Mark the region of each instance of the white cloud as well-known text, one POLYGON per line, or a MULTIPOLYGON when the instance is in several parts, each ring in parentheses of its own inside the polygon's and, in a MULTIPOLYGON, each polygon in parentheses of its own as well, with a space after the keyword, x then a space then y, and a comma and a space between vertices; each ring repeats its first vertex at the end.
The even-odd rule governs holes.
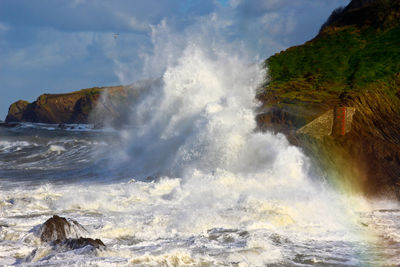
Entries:
POLYGON ((135 17, 121 12, 121 13, 116 14, 121 20, 127 27, 134 31, 143 32, 149 32, 150 30, 150 25, 147 23, 142 22, 140 21, 136 18, 135 17))
POLYGON ((86 57, 88 54, 87 48, 93 41, 93 33, 60 33, 53 30, 44 30, 37 33, 37 38, 39 41, 23 48, 13 49, 9 50, 7 55, 2 60, 8 67, 28 71, 26 70, 46 69, 64 64, 68 61, 86 57))
POLYGON ((289 14, 286 16, 281 16, 281 14, 274 12, 276 13, 268 13, 261 17, 259 21, 262 26, 265 30, 271 34, 276 35, 286 35, 291 34, 294 30, 296 26, 296 22, 293 13, 289 14))
POLYGON ((229 3, 233 8, 236 8, 241 2, 241 0, 230 0, 229 3))
POLYGON ((305 0, 295 0, 297 1, 289 0, 231 0, 231 5, 239 10, 243 15, 248 16, 259 16, 267 12, 274 12, 279 10, 290 5, 293 6, 305 0))
POLYGON ((24 0, 17 1, 11 0, 0 0, 0 18, 4 22, 25 27, 49 27, 63 31, 85 31, 108 32, 120 31, 131 32, 144 32, 149 30, 148 24, 157 24, 164 18, 174 17, 179 15, 181 5, 185 5, 179 0, 137 0, 133 1, 127 0, 100 1, 86 0, 64 0, 54 1, 36 0, 38 1, 24 0))

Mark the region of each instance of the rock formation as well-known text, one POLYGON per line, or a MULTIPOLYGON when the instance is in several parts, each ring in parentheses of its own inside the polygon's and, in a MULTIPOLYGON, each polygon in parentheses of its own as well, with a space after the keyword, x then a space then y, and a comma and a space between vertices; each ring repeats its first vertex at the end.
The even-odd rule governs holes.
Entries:
POLYGON ((39 235, 42 242, 52 242, 54 241, 61 242, 71 237, 77 237, 83 232, 87 232, 85 228, 77 222, 73 220, 67 220, 66 218, 55 215, 49 219, 40 227, 39 231, 39 235))
POLYGON ((106 247, 104 243, 99 239, 86 238, 79 235, 87 233, 86 229, 76 221, 74 220, 54 215, 41 225, 39 229, 34 232, 39 236, 41 241, 49 246, 40 247, 35 249, 25 258, 20 261, 17 261, 17 264, 26 263, 37 261, 54 254, 58 252, 65 252, 71 250, 81 249, 84 248, 86 252, 92 252, 98 249, 105 249, 106 247))
POLYGON ((79 238, 71 239, 67 239, 60 243, 60 245, 68 248, 73 250, 82 248, 86 246, 91 246, 97 249, 106 247, 105 246, 105 244, 99 239, 85 238, 81 237, 79 238))
POLYGON ((8 115, 6 121, 9 122, 17 122, 22 120, 24 116, 24 113, 27 108, 29 104, 29 102, 21 100, 20 100, 10 105, 8 115))
POLYGON ((87 234, 87 230, 75 220, 68 219, 55 215, 48 219, 39 229, 38 234, 42 242, 48 243, 54 246, 61 247, 69 249, 77 249, 82 248, 86 246, 91 246, 94 248, 104 248, 105 246, 103 242, 99 239, 86 238, 81 236, 83 234, 87 234))
POLYGON ((6 118, 6 122, 31 122, 56 124, 81 123, 98 123, 98 121, 92 120, 91 116, 91 112, 96 108, 101 119, 99 122, 107 121, 113 124, 120 124, 127 119, 127 115, 130 103, 135 97, 135 90, 130 86, 115 86, 113 87, 91 88, 65 94, 44 94, 39 96, 37 100, 31 103, 21 100, 14 103, 10 106, 8 114, 6 118), (106 93, 108 97, 103 97, 106 93))
POLYGON ((400 18, 400 14, 397 12, 400 4, 398 0, 353 0, 344 8, 339 8, 335 10, 321 28, 321 32, 328 28, 355 25, 359 27, 367 27, 372 26, 378 28, 385 28, 391 25, 395 25, 400 18))
POLYGON ((24 122, 58 124, 62 128, 67 124, 93 124, 97 127, 109 126, 116 127, 121 127, 129 121, 131 114, 131 108, 137 102, 144 91, 148 91, 160 85, 162 79, 150 79, 139 81, 134 84, 125 86, 99 87, 90 88, 64 94, 44 94, 38 97, 37 100, 31 103, 21 100, 11 104, 6 120, 7 123, 24 122))
POLYGON ((263 104, 257 117, 259 129, 281 131, 287 134, 292 143, 302 147, 321 168, 322 174, 334 181, 340 180, 341 185, 356 191, 360 191, 371 197, 380 195, 400 197, 400 0, 353 0, 347 7, 336 10, 314 39, 300 46, 290 48, 267 59, 265 63, 269 70, 270 80, 263 90, 257 97, 263 104))

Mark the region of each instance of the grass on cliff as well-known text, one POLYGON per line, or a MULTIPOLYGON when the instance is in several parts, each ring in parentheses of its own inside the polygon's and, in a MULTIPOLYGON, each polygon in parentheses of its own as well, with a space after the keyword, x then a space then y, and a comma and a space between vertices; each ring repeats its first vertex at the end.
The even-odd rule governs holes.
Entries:
POLYGON ((325 101, 329 96, 336 97, 346 91, 355 92, 365 90, 371 83, 382 82, 380 83, 391 82, 400 71, 400 27, 395 27, 387 30, 370 27, 361 29, 351 25, 339 28, 330 28, 313 40, 301 46, 293 47, 269 58, 266 63, 269 69, 270 81, 268 89, 288 101, 293 100, 315 102, 325 101))

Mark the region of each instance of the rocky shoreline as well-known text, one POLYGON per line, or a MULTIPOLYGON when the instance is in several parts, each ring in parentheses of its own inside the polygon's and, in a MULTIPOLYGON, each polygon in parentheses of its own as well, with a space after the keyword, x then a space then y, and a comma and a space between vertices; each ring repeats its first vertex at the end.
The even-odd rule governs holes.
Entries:
POLYGON ((63 125, 68 124, 95 124, 96 128, 100 128, 107 124, 114 126, 121 125, 127 121, 130 106, 136 97, 136 92, 132 86, 114 86, 112 87, 95 87, 64 94, 44 94, 38 97, 36 101, 30 103, 24 100, 20 100, 10 105, 8 113, 3 126, 7 127, 17 122, 23 122, 42 123, 63 125))
MULTIPOLYGON (((256 97, 262 104, 256 118, 259 129, 285 133, 292 144, 301 147, 321 168, 322 175, 338 180, 342 185, 371 197, 383 195, 400 199, 400 19, 400 0, 354 0, 346 7, 337 9, 322 27, 320 33, 312 40, 300 46, 290 48, 267 59, 265 63, 269 71, 270 80, 256 97)), ((108 125, 120 127, 129 121, 130 107, 138 100, 139 91, 133 86, 113 86, 115 87, 90 88, 67 94, 44 94, 32 103, 20 100, 11 105, 5 123, 0 124, 1 127, 15 127, 15 122, 33 122, 59 124, 61 129, 67 123, 92 123, 98 128, 108 125)))
POLYGON ((83 235, 88 234, 88 231, 80 224, 76 221, 68 218, 61 217, 57 215, 54 215, 41 225, 35 229, 31 229, 39 239, 43 247, 35 249, 25 258, 17 263, 31 262, 43 257, 44 255, 62 251, 66 251, 80 249, 86 249, 86 251, 94 251, 100 249, 106 249, 106 245, 99 239, 94 239, 80 236, 83 235))
POLYGON ((400 1, 374 0, 353 0, 347 7, 336 10, 323 26, 320 33, 312 40, 300 46, 290 48, 269 58, 266 62, 269 68, 270 81, 257 97, 263 104, 257 119, 260 130, 272 130, 285 133, 292 144, 299 146, 320 166, 321 174, 342 187, 362 193, 369 197, 385 196, 400 199, 400 45, 400 1))

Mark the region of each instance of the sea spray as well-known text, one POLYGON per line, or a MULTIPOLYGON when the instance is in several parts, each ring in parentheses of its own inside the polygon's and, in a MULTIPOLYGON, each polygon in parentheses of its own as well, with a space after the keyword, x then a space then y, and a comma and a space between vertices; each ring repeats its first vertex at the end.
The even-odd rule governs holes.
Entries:
POLYGON ((184 36, 176 37, 165 29, 166 25, 160 25, 161 35, 154 28, 155 54, 147 60, 148 71, 153 63, 161 64, 154 72, 155 82, 142 83, 138 101, 129 110, 131 116, 127 127, 111 138, 104 132, 104 141, 90 142, 91 136, 66 132, 59 133, 39 142, 40 162, 18 162, 24 155, 14 154, 16 168, 43 167, 44 171, 37 174, 47 176, 46 182, 32 185, 27 183, 11 187, 0 186, 0 262, 5 264, 37 262, 41 265, 116 265, 175 266, 179 265, 232 266, 299 265, 367 265, 375 262, 373 256, 365 258, 363 252, 371 249, 368 238, 360 235, 370 223, 381 218, 370 212, 363 199, 345 197, 325 186, 322 179, 310 175, 311 165, 300 149, 290 145, 283 134, 261 133, 256 131, 254 111, 258 104, 254 99, 255 90, 264 82, 265 72, 239 45, 217 40, 219 29, 210 29, 217 18, 210 18, 211 26, 206 23, 184 36), (100 251, 87 249, 68 251, 60 251, 41 243, 33 232, 53 214, 75 219, 87 229, 89 237, 102 239, 108 248, 100 251), (77 168, 80 180, 66 183, 66 175, 74 175, 77 168), (66 151, 46 153, 52 145, 62 146, 66 151), (34 249, 38 249, 37 257, 28 257, 34 249), (203 34, 210 31, 214 33, 211 37, 203 34), (358 211, 365 212, 360 217, 358 211))
POLYGON ((185 243, 192 238, 201 245, 193 245, 192 253, 200 253, 200 246, 218 246, 216 254, 219 261, 225 253, 232 253, 232 262, 244 257, 248 263, 266 263, 284 258, 286 251, 270 240, 274 234, 288 242, 305 242, 309 239, 339 241, 346 235, 346 240, 356 240, 356 222, 351 211, 337 194, 324 186, 321 179, 311 179, 309 161, 299 149, 290 145, 283 135, 257 132, 254 117, 254 111, 258 104, 255 100, 255 91, 264 82, 265 70, 250 60, 246 53, 235 54, 224 43, 196 38, 176 46, 183 50, 172 52, 178 58, 168 59, 161 80, 141 92, 140 100, 132 107, 130 124, 136 127, 121 130, 121 141, 112 151, 108 167, 130 173, 133 179, 131 183, 107 189, 96 188, 96 192, 108 191, 106 199, 91 196, 92 192, 82 193, 83 198, 63 198, 62 203, 81 207, 87 196, 93 201, 85 207, 107 213, 112 211, 126 214, 103 228, 103 235, 112 238, 116 235, 129 236, 153 242, 155 238, 180 240, 185 243), (213 243, 206 245, 199 240, 205 237, 208 243, 211 233, 216 233, 217 244, 213 243), (254 250, 262 257, 245 256, 247 250, 254 250), (265 250, 272 250, 274 256, 263 254, 265 250))

